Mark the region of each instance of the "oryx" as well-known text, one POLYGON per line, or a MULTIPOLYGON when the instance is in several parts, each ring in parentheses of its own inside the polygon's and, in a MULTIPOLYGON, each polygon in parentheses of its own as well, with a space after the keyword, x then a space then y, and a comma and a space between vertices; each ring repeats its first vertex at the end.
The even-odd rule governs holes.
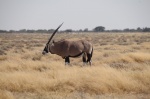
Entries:
POLYGON ((55 42, 53 41, 52 43, 51 41, 53 37, 58 30, 61 26, 62 26, 63 22, 53 33, 47 43, 42 53, 43 55, 49 52, 52 54, 56 54, 60 56, 64 59, 65 59, 65 64, 69 64, 70 62, 69 56, 70 57, 77 57, 83 55, 83 58, 82 59, 84 63, 89 63, 91 66, 91 60, 93 52, 93 48, 92 44, 88 41, 84 40, 72 41, 66 40, 66 39, 55 42), (87 59, 86 61, 86 57, 87 55, 87 59))

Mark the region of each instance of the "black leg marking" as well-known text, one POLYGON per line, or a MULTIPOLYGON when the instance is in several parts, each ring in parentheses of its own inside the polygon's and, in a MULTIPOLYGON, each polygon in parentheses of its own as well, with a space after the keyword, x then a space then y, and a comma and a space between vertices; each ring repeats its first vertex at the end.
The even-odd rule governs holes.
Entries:
POLYGON ((88 63, 91 59, 91 55, 89 54, 87 54, 87 59, 88 57, 87 61, 88 63))
POLYGON ((87 62, 88 64, 88 61, 91 66, 91 59, 92 55, 91 54, 87 54, 87 59, 88 57, 87 62))
POLYGON ((70 63, 70 61, 69 57, 66 57, 65 60, 65 64, 70 63))
POLYGON ((68 63, 70 63, 70 58, 68 56, 68 63))

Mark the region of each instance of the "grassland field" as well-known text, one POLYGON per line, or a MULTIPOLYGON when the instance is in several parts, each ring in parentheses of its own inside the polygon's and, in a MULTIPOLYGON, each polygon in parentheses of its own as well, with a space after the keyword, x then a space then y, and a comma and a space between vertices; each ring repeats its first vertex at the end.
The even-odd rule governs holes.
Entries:
POLYGON ((150 33, 58 33, 54 36, 54 40, 57 41, 62 39, 66 39, 75 40, 84 39, 90 41, 93 45, 94 51, 92 59, 92 66, 85 65, 83 67, 82 58, 71 58, 71 64, 66 66, 63 59, 59 56, 52 54, 42 55, 42 51, 46 43, 50 36, 50 34, 38 33, 33 33, 29 34, 25 33, 1 33, 0 36, 0 99, 150 99, 150 33))

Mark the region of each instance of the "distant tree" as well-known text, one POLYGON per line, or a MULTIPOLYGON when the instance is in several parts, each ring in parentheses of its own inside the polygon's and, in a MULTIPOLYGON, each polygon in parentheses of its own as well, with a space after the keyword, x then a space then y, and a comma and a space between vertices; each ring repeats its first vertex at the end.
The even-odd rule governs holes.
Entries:
POLYGON ((144 29, 143 27, 143 32, 150 32, 150 28, 145 27, 144 29))
POLYGON ((98 26, 94 28, 93 31, 98 32, 104 32, 105 31, 105 27, 101 26, 98 26))
POLYGON ((17 31, 13 30, 9 30, 9 33, 15 33, 17 31))
POLYGON ((81 29, 79 29, 79 32, 83 32, 83 30, 81 29))
POLYGON ((135 32, 137 30, 133 29, 129 29, 130 32, 135 32))
POLYGON ((66 29, 65 32, 70 33, 68 32, 73 32, 73 30, 71 29, 66 29))
POLYGON ((45 29, 39 29, 35 31, 38 33, 45 33, 49 32, 45 29))
POLYGON ((143 28, 142 30, 139 26, 136 31, 138 32, 142 32, 143 30, 143 28))
POLYGON ((9 31, 4 30, 0 30, 0 33, 5 33, 9 31))
POLYGON ((122 32, 122 30, 114 29, 112 30, 109 31, 111 32, 122 32))
POLYGON ((21 33, 26 33, 27 32, 26 29, 22 29, 17 32, 21 33))
POLYGON ((122 31, 124 32, 130 32, 130 30, 131 29, 127 28, 122 31))
POLYGON ((88 28, 86 28, 85 27, 84 32, 88 32, 88 28))
POLYGON ((34 30, 27 30, 27 33, 34 33, 36 31, 34 30))
POLYGON ((54 32, 54 29, 50 29, 49 28, 48 33, 50 33, 54 32))

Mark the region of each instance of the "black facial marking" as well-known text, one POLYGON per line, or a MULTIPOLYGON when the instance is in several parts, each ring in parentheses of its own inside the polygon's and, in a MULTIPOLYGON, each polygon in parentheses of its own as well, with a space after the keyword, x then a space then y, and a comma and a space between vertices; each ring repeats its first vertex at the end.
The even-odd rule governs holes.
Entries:
POLYGON ((48 49, 46 45, 45 47, 44 50, 47 54, 48 53, 48 49))
POLYGON ((48 45, 46 45, 42 53, 43 54, 49 53, 48 52, 48 45))

